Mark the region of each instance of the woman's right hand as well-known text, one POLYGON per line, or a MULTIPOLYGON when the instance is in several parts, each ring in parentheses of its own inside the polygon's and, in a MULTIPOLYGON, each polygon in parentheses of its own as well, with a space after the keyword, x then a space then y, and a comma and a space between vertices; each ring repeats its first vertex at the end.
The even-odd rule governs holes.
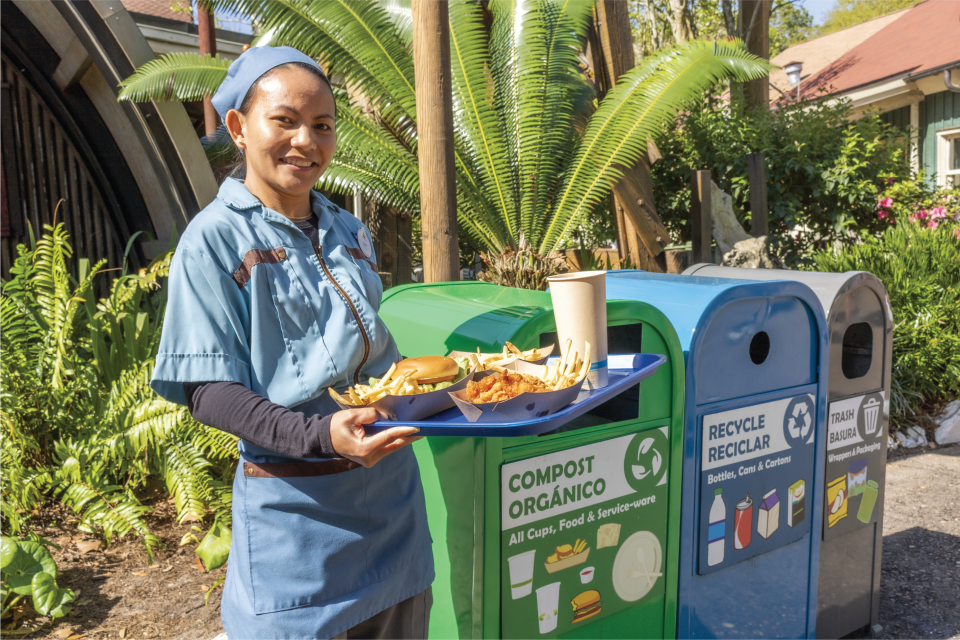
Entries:
POLYGON ((413 436, 420 430, 415 427, 395 427, 367 437, 364 425, 386 418, 373 407, 355 409, 342 410, 333 414, 330 425, 331 442, 335 451, 341 456, 356 462, 368 468, 386 456, 417 440, 423 436, 413 436))

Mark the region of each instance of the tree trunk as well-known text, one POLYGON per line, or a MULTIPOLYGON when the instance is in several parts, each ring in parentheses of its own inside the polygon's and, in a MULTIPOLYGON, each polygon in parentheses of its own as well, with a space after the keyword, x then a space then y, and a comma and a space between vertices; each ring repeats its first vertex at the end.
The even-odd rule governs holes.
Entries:
MULTIPOLYGON (((740 0, 739 23, 739 32, 744 39, 749 52, 765 60, 769 59, 769 29, 772 0, 740 0)), ((769 74, 744 84, 744 94, 747 106, 769 108, 769 74)))
POLYGON ((736 18, 733 13, 732 0, 721 0, 722 11, 725 27, 728 37, 735 38, 739 37, 736 18))
MULTIPOLYGON (((199 4, 198 12, 199 54, 216 56, 216 44, 215 21, 213 14, 199 4)), ((212 102, 212 96, 207 96, 203 98, 205 129, 205 134, 211 137, 216 131, 218 120, 218 116, 212 102)))
POLYGON ((669 0, 671 23, 675 43, 683 43, 689 40, 694 36, 691 17, 688 4, 688 0, 669 0))
POLYGON ((460 280, 454 161, 454 149, 450 55, 449 22, 447 3, 435 0, 412 0, 413 41, 418 137, 418 159, 420 180, 424 270, 424 283, 460 280))
MULTIPOLYGON (((618 242, 621 258, 629 256, 636 265, 652 270, 663 272, 666 268, 664 248, 668 243, 669 236, 655 209, 649 159, 646 155, 632 167, 626 170, 622 179, 613 188, 615 212, 618 225, 618 242)), ((617 79, 635 66, 635 62, 627 3, 620 0, 598 0, 595 11, 596 29, 590 29, 594 36, 592 45, 593 63, 600 98, 613 87, 617 79)))

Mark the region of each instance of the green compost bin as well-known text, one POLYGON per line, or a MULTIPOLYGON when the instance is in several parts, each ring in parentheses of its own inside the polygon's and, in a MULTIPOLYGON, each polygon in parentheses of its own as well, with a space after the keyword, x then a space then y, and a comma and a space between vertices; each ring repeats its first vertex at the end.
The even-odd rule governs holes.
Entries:
MULTIPOLYGON (((549 434, 511 438, 427 437, 414 444, 424 487, 436 566, 429 638, 673 638, 676 626, 682 452, 684 357, 674 328, 660 311, 641 301, 608 301, 608 353, 663 353, 667 360, 650 378, 549 434)), ((522 350, 558 342, 550 294, 474 282, 402 285, 385 292, 380 312, 404 356, 444 355, 452 350, 498 352, 508 340, 522 350)))

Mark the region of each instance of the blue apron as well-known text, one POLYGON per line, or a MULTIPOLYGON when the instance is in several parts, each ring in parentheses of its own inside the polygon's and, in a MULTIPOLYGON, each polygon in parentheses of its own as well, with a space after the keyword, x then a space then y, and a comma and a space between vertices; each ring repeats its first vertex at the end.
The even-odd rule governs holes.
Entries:
MULTIPOLYGON (((327 391, 383 374, 399 356, 394 341, 377 315, 382 289, 363 224, 315 192, 311 202, 319 220, 320 247, 313 247, 306 235, 282 215, 263 206, 240 182, 227 178, 216 199, 191 222, 180 241, 171 267, 166 316, 151 386, 169 401, 185 403, 183 382, 237 381, 276 403, 310 415, 337 411, 327 391)), ((384 458, 371 469, 360 468, 332 475, 296 478, 244 477, 242 462, 298 462, 242 440, 233 497, 233 537, 221 609, 224 628, 230 638, 329 638, 426 589, 435 577, 424 500, 416 458, 409 447, 384 458)))

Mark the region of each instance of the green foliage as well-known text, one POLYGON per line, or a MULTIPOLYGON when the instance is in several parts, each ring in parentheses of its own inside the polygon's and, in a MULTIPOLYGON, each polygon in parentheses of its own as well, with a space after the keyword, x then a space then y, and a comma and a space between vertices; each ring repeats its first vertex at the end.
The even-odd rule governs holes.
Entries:
POLYGON ((65 617, 71 610, 69 604, 75 600, 75 593, 67 588, 60 588, 55 581, 58 574, 56 563, 46 547, 35 542, 7 536, 0 538, 0 583, 2 583, 2 616, 6 616, 12 607, 27 596, 38 613, 54 618, 65 617))
POLYGON ((880 16, 916 5, 921 0, 834 0, 833 6, 825 16, 823 24, 818 31, 818 35, 824 35, 842 29, 853 26, 880 16))
POLYGON ((497 255, 481 254, 485 267, 477 276, 478 280, 504 286, 544 291, 548 288, 547 278, 566 271, 566 263, 562 257, 546 256, 538 253, 526 243, 522 235, 517 251, 509 250, 497 255))
POLYGON ((199 100, 214 93, 209 87, 217 87, 226 77, 231 60, 215 56, 178 52, 163 55, 142 65, 134 74, 120 83, 121 90, 118 97, 122 100, 142 101, 175 99, 185 101, 199 100))
POLYGON ((938 193, 928 193, 926 201, 886 203, 888 197, 909 194, 925 182, 921 177, 885 191, 881 202, 893 206, 881 208, 879 214, 892 208, 912 212, 891 225, 878 237, 866 235, 861 244, 814 254, 812 269, 825 272, 867 271, 879 278, 888 291, 894 316, 891 418, 895 424, 904 424, 924 405, 946 402, 960 393, 960 248, 960 189, 942 190, 938 193), (928 212, 925 216, 916 215, 921 211, 928 212), (936 207, 922 208, 937 203, 936 207))
MULTIPOLYGON (((740 82, 763 75, 770 67, 747 53, 739 42, 692 42, 650 58, 626 74, 599 106, 579 64, 593 2, 583 0, 561 3, 543 0, 529 2, 456 0, 449 2, 458 220, 461 234, 473 245, 496 255, 517 248, 521 232, 540 255, 570 244, 572 231, 583 225, 605 201, 624 166, 631 166, 646 150, 646 141, 703 92, 727 80, 740 82)), ((310 0, 294 3, 253 0, 219 0, 217 8, 249 15, 270 37, 270 45, 292 45, 314 58, 348 90, 338 92, 338 152, 317 187, 347 193, 360 192, 371 198, 417 215, 420 207, 415 95, 408 2, 380 3, 355 0, 310 0)), ((213 93, 220 82, 212 71, 201 81, 193 69, 212 64, 193 57, 155 60, 126 81, 121 99, 159 100, 213 93), (189 70, 181 81, 181 68, 189 70)))
POLYGON ((885 227, 875 214, 877 199, 888 175, 906 174, 902 134, 872 115, 850 123, 848 103, 806 102, 796 106, 782 104, 775 110, 748 111, 738 104, 731 105, 709 98, 682 115, 657 141, 663 158, 652 167, 658 211, 676 243, 689 241, 690 172, 706 168, 720 188, 732 196, 738 217, 750 228, 748 155, 757 151, 765 154, 771 236, 778 236, 782 244, 777 248, 789 265, 803 264, 810 251, 824 249, 838 242, 848 244, 857 240, 860 229, 878 233, 885 227))
POLYGON ((769 31, 770 55, 771 59, 790 46, 807 40, 814 36, 813 17, 803 6, 790 2, 776 3, 771 13, 769 31))
MULTIPOLYGON (((151 475, 162 478, 174 500, 179 521, 212 519, 215 527, 229 526, 229 477, 237 459, 236 438, 194 422, 185 408, 160 399, 149 387, 165 304, 164 292, 159 283, 168 273, 172 250, 136 274, 124 274, 114 280, 106 297, 96 301, 91 287, 104 261, 91 267, 86 259, 79 260, 76 278, 67 266, 73 252, 62 223, 49 227, 32 250, 21 245, 0 299, 0 325, 4 338, 0 351, 2 448, 2 532, 38 540, 30 525, 31 515, 48 499, 57 499, 77 513, 81 530, 96 534, 107 541, 130 534, 140 537, 150 558, 161 542, 150 531, 144 516, 151 510, 135 495, 151 475)), ((58 600, 55 584, 43 581, 43 607, 58 600)))

